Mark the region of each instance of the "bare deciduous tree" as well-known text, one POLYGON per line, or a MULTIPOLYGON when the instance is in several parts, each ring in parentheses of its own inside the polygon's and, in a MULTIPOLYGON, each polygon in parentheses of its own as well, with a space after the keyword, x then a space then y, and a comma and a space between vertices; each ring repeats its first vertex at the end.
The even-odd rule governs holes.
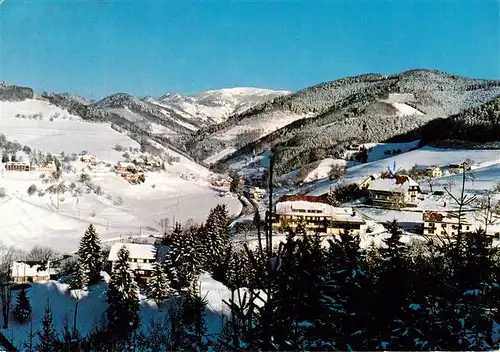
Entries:
POLYGON ((494 198, 493 192, 486 192, 488 193, 484 196, 477 198, 475 204, 477 208, 475 215, 476 220, 480 221, 485 227, 485 233, 488 229, 488 225, 493 225, 497 223, 500 219, 500 200, 494 198))
POLYGON ((21 253, 12 247, 0 245, 0 303, 2 307, 3 324, 3 328, 6 329, 8 328, 8 321, 12 304, 13 286, 11 269, 13 261, 17 259, 21 253))
POLYGON ((28 253, 26 257, 27 260, 38 261, 47 261, 54 258, 57 254, 52 248, 43 246, 34 246, 28 253))

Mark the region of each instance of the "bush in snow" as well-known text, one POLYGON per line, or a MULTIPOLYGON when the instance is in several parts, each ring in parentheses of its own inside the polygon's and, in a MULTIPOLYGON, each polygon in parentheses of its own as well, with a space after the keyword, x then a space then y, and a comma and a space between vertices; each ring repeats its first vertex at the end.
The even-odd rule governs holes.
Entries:
POLYGON ((27 191, 28 195, 31 196, 36 193, 38 189, 37 189, 36 185, 32 184, 33 185, 30 185, 27 191))
POLYGON ((0 198, 2 198, 6 197, 6 189, 4 187, 0 187, 0 198))

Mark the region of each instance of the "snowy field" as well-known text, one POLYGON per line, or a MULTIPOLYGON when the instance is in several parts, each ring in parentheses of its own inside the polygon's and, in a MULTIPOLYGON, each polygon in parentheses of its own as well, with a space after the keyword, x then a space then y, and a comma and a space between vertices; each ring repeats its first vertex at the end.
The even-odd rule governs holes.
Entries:
MULTIPOLYGON (((392 167, 395 160, 397 169, 411 169, 415 164, 429 166, 433 165, 440 166, 446 166, 450 164, 458 164, 469 158, 473 161, 472 169, 476 179, 474 183, 468 182, 466 186, 468 191, 475 192, 492 188, 494 184, 500 180, 500 150, 465 150, 441 149, 425 147, 420 149, 355 166, 348 169, 347 175, 344 179, 345 182, 359 182, 376 173, 378 174, 389 167, 392 167)), ((314 189, 309 193, 312 195, 318 195, 327 193, 332 183, 328 180, 322 180, 317 182, 314 189)), ((461 175, 452 176, 458 184, 461 175)))
POLYGON ((78 117, 72 115, 45 101, 37 100, 26 100, 21 102, 0 102, 0 131, 11 141, 17 141, 21 144, 30 146, 31 148, 57 154, 63 151, 67 154, 78 153, 85 149, 89 154, 95 155, 100 159, 119 159, 122 153, 112 150, 113 146, 119 144, 126 148, 139 148, 139 144, 125 135, 113 130, 109 124, 85 122, 78 117), (42 114, 42 119, 16 118, 16 114, 32 115, 37 113, 42 114), (48 120, 55 114, 60 115, 52 121, 48 120))
MULTIPOLYGON (((218 196, 218 191, 211 188, 207 181, 210 171, 170 150, 165 150, 172 156, 180 157, 180 162, 167 165, 167 171, 145 173, 146 180, 143 184, 131 185, 102 164, 89 170, 79 161, 71 163, 77 172, 63 173, 62 179, 68 187, 73 182, 78 188, 83 185, 77 180, 83 171, 90 175, 92 183, 102 187, 102 196, 92 192, 75 196, 69 191, 60 195, 58 206, 57 195, 28 196, 27 189, 33 184, 39 189, 46 189, 51 184, 43 184, 39 172, 24 172, 6 171, 0 164, 0 188, 5 188, 6 196, 0 199, 0 241, 4 244, 29 249, 36 244, 50 246, 59 251, 74 251, 86 228, 91 222, 95 225, 103 240, 114 239, 130 234, 141 235, 156 234, 160 227, 157 222, 163 218, 183 222, 191 219, 197 223, 203 222, 211 209, 218 204, 227 204, 230 216, 238 215, 242 207, 237 198, 218 196)), ((110 128, 109 124, 84 122, 47 102, 38 100, 28 100, 21 102, 0 102, 0 131, 11 141, 17 141, 34 149, 57 154, 63 151, 67 154, 78 153, 84 150, 102 160, 113 164, 123 159, 122 153, 112 149, 117 143, 124 147, 139 148, 138 144, 127 136, 110 128), (42 119, 16 118, 16 114, 32 115, 42 113, 42 119), (52 121, 48 119, 57 113, 58 117, 52 121)))

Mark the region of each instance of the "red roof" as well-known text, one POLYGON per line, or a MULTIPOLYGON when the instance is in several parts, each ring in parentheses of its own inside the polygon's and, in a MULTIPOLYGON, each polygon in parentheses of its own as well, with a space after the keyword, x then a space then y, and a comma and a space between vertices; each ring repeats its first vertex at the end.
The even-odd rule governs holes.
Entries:
POLYGON ((329 204, 328 198, 325 196, 321 196, 301 195, 285 195, 281 197, 280 198, 278 202, 297 201, 303 201, 307 202, 320 203, 329 204))

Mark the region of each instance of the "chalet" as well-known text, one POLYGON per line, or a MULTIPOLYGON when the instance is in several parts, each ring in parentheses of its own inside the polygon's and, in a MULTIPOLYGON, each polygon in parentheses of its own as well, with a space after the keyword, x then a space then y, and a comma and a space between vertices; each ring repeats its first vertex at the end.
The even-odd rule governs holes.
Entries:
POLYGON ((127 162, 120 161, 116 163, 114 167, 115 169, 118 173, 129 172, 135 173, 137 170, 137 168, 135 164, 127 162))
MULTIPOLYGON (((424 211, 423 216, 423 235, 433 236, 434 235, 448 236, 452 237, 457 235, 458 231, 459 216, 458 212, 448 211, 432 211, 424 211)), ((469 219, 465 213, 462 213, 461 220, 461 232, 469 232, 473 231, 477 228, 469 219)))
POLYGON ((426 168, 426 175, 434 178, 441 177, 443 176, 443 172, 440 167, 435 166, 430 167, 426 168))
POLYGON ((463 163, 457 164, 452 164, 448 165, 448 170, 449 168, 450 173, 463 173, 464 169, 466 171, 470 171, 471 169, 470 165, 468 163, 464 162, 463 163))
POLYGON ((38 167, 38 171, 45 173, 52 173, 57 171, 57 168, 54 162, 52 161, 49 162, 42 166, 38 167))
POLYGON ((408 176, 404 175, 397 175, 392 178, 379 178, 372 181, 368 187, 369 197, 374 205, 391 206, 395 203, 399 203, 408 206, 415 206, 418 201, 418 196, 421 192, 419 185, 412 179, 408 176))
POLYGON ((249 192, 250 198, 256 200, 256 201, 260 201, 266 194, 266 190, 263 189, 255 186, 256 187, 251 187, 249 192))
POLYGON ((52 277, 56 275, 56 270, 51 267, 51 261, 44 262, 38 261, 14 261, 12 265, 12 277, 14 282, 17 283, 33 282, 46 281, 50 280, 52 277))
POLYGON ((351 144, 347 146, 347 150, 354 151, 360 151, 362 148, 362 146, 358 144, 351 144))
POLYGON ((32 165, 30 163, 24 162, 7 162, 5 166, 6 170, 11 171, 32 171, 33 169, 32 165))
POLYGON ((144 174, 132 173, 124 172, 126 173, 121 173, 121 177, 125 180, 131 183, 138 183, 141 179, 142 177, 144 181, 144 174))
POLYGON ((275 230, 284 230, 288 228, 295 230, 301 224, 307 231, 330 234, 337 234, 349 231, 354 235, 358 235, 366 232, 366 222, 351 208, 340 208, 331 206, 328 201, 327 197, 323 196, 292 195, 290 196, 282 196, 275 206, 272 225, 275 230))
POLYGON ((82 155, 80 159, 81 161, 87 164, 93 164, 95 165, 97 161, 96 157, 94 155, 90 155, 86 154, 84 155, 82 155))
POLYGON ((144 284, 149 281, 153 272, 153 265, 158 260, 163 261, 166 255, 167 249, 168 247, 164 246, 145 244, 121 243, 115 243, 110 249, 108 259, 111 263, 113 270, 118 259, 118 252, 123 245, 129 250, 129 263, 136 276, 139 283, 144 284))

